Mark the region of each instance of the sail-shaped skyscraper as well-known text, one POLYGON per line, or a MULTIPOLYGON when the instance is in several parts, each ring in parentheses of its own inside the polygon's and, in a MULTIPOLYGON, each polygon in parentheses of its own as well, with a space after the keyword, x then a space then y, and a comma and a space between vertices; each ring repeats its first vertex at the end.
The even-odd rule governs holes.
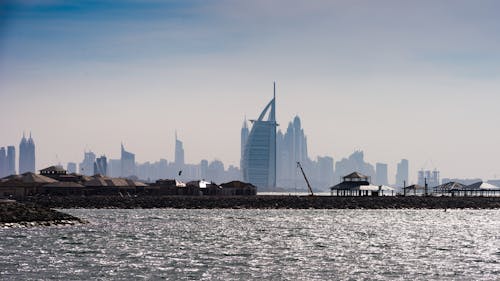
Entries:
POLYGON ((276 120, 275 104, 276 98, 276 86, 274 82, 273 93, 273 98, 266 106, 257 120, 251 120, 252 126, 245 144, 242 162, 243 180, 249 182, 260 188, 269 189, 276 187, 276 129, 277 125, 276 120))

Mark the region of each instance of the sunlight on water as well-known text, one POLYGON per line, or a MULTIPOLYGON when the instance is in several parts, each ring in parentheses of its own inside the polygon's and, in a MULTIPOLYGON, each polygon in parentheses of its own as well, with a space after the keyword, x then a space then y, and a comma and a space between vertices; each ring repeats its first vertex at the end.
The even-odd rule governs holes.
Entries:
POLYGON ((352 280, 391 280, 395 279, 416 280, 495 280, 500 274, 500 210, 386 210, 185 210, 153 209, 149 210, 63 210, 90 221, 89 225, 23 229, 0 229, 2 255, 0 257, 0 278, 10 280, 58 279, 63 280, 127 279, 212 280, 249 279, 282 280, 325 280, 329 279, 352 280))

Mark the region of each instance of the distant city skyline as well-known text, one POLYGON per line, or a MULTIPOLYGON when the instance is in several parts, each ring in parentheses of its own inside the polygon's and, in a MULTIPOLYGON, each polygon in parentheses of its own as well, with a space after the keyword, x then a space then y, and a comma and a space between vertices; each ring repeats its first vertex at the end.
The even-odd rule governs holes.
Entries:
POLYGON ((500 134, 495 129, 500 123, 497 107, 500 102, 500 33, 499 2, 486 0, 479 4, 471 1, 297 1, 184 1, 180 2, 138 1, 8 1, 1 3, 2 27, 0 31, 0 146, 17 146, 23 131, 31 131, 36 138, 37 169, 56 163, 81 163, 84 150, 106 155, 109 161, 121 159, 120 142, 136 154, 136 162, 143 163, 165 159, 174 162, 175 130, 183 141, 186 163, 198 163, 201 159, 220 160, 226 165, 240 166, 240 131, 243 114, 250 116, 270 99, 269 88, 273 80, 277 80, 280 96, 276 118, 283 132, 288 121, 299 115, 308 134, 309 158, 327 155, 338 161, 359 150, 364 152, 364 162, 387 164, 389 182, 394 181, 398 162, 408 158, 410 180, 416 183, 418 171, 439 169, 442 178, 475 178, 492 179, 500 177, 500 134))

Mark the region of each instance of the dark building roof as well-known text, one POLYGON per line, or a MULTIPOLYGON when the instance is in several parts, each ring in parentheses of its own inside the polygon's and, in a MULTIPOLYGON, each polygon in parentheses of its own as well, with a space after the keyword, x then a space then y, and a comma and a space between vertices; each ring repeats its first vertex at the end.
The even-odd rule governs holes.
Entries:
POLYGON ((60 166, 51 166, 44 169, 41 169, 40 172, 43 173, 55 172, 60 173, 66 173, 66 170, 64 169, 60 166))
POLYGON ((255 186, 250 183, 248 183, 240 181, 232 181, 230 182, 221 184, 220 186, 224 188, 248 188, 248 187, 252 188, 256 188, 255 186))
POLYGON ((419 190, 423 190, 426 188, 423 186, 421 186, 417 184, 412 185, 408 186, 407 185, 406 189, 412 189, 419 190))
POLYGON ((447 191, 454 190, 461 190, 465 188, 465 185, 457 182, 447 182, 449 183, 445 183, 438 186, 434 187, 435 190, 447 191))
POLYGON ((471 190, 500 190, 500 188, 491 184, 481 181, 473 184, 469 185, 462 189, 471 190))
POLYGON ((42 175, 38 175, 31 172, 27 172, 21 175, 9 176, 7 180, 2 181, 1 184, 4 186, 10 186, 10 185, 14 186, 21 185, 25 184, 34 185, 44 184, 57 182, 58 181, 42 175))
POLYGON ((367 181, 345 181, 343 182, 338 184, 332 187, 329 188, 332 190, 356 190, 362 185, 369 185, 369 182, 367 181))
POLYGON ((354 172, 350 174, 343 177, 345 179, 343 180, 348 179, 368 179, 368 176, 362 174, 358 172, 354 172))
POLYGON ((43 186, 43 187, 58 188, 84 188, 84 186, 80 184, 73 182, 54 182, 56 183, 51 183, 44 185, 43 186))

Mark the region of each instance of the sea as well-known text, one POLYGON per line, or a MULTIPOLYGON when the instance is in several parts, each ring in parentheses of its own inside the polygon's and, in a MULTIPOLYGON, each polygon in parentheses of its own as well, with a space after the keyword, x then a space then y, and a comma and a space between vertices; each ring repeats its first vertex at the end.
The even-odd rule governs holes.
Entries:
POLYGON ((500 280, 500 210, 354 210, 208 209, 67 209, 60 210, 87 220, 87 224, 72 226, 59 226, 0 229, 0 280, 7 280, 500 280))

